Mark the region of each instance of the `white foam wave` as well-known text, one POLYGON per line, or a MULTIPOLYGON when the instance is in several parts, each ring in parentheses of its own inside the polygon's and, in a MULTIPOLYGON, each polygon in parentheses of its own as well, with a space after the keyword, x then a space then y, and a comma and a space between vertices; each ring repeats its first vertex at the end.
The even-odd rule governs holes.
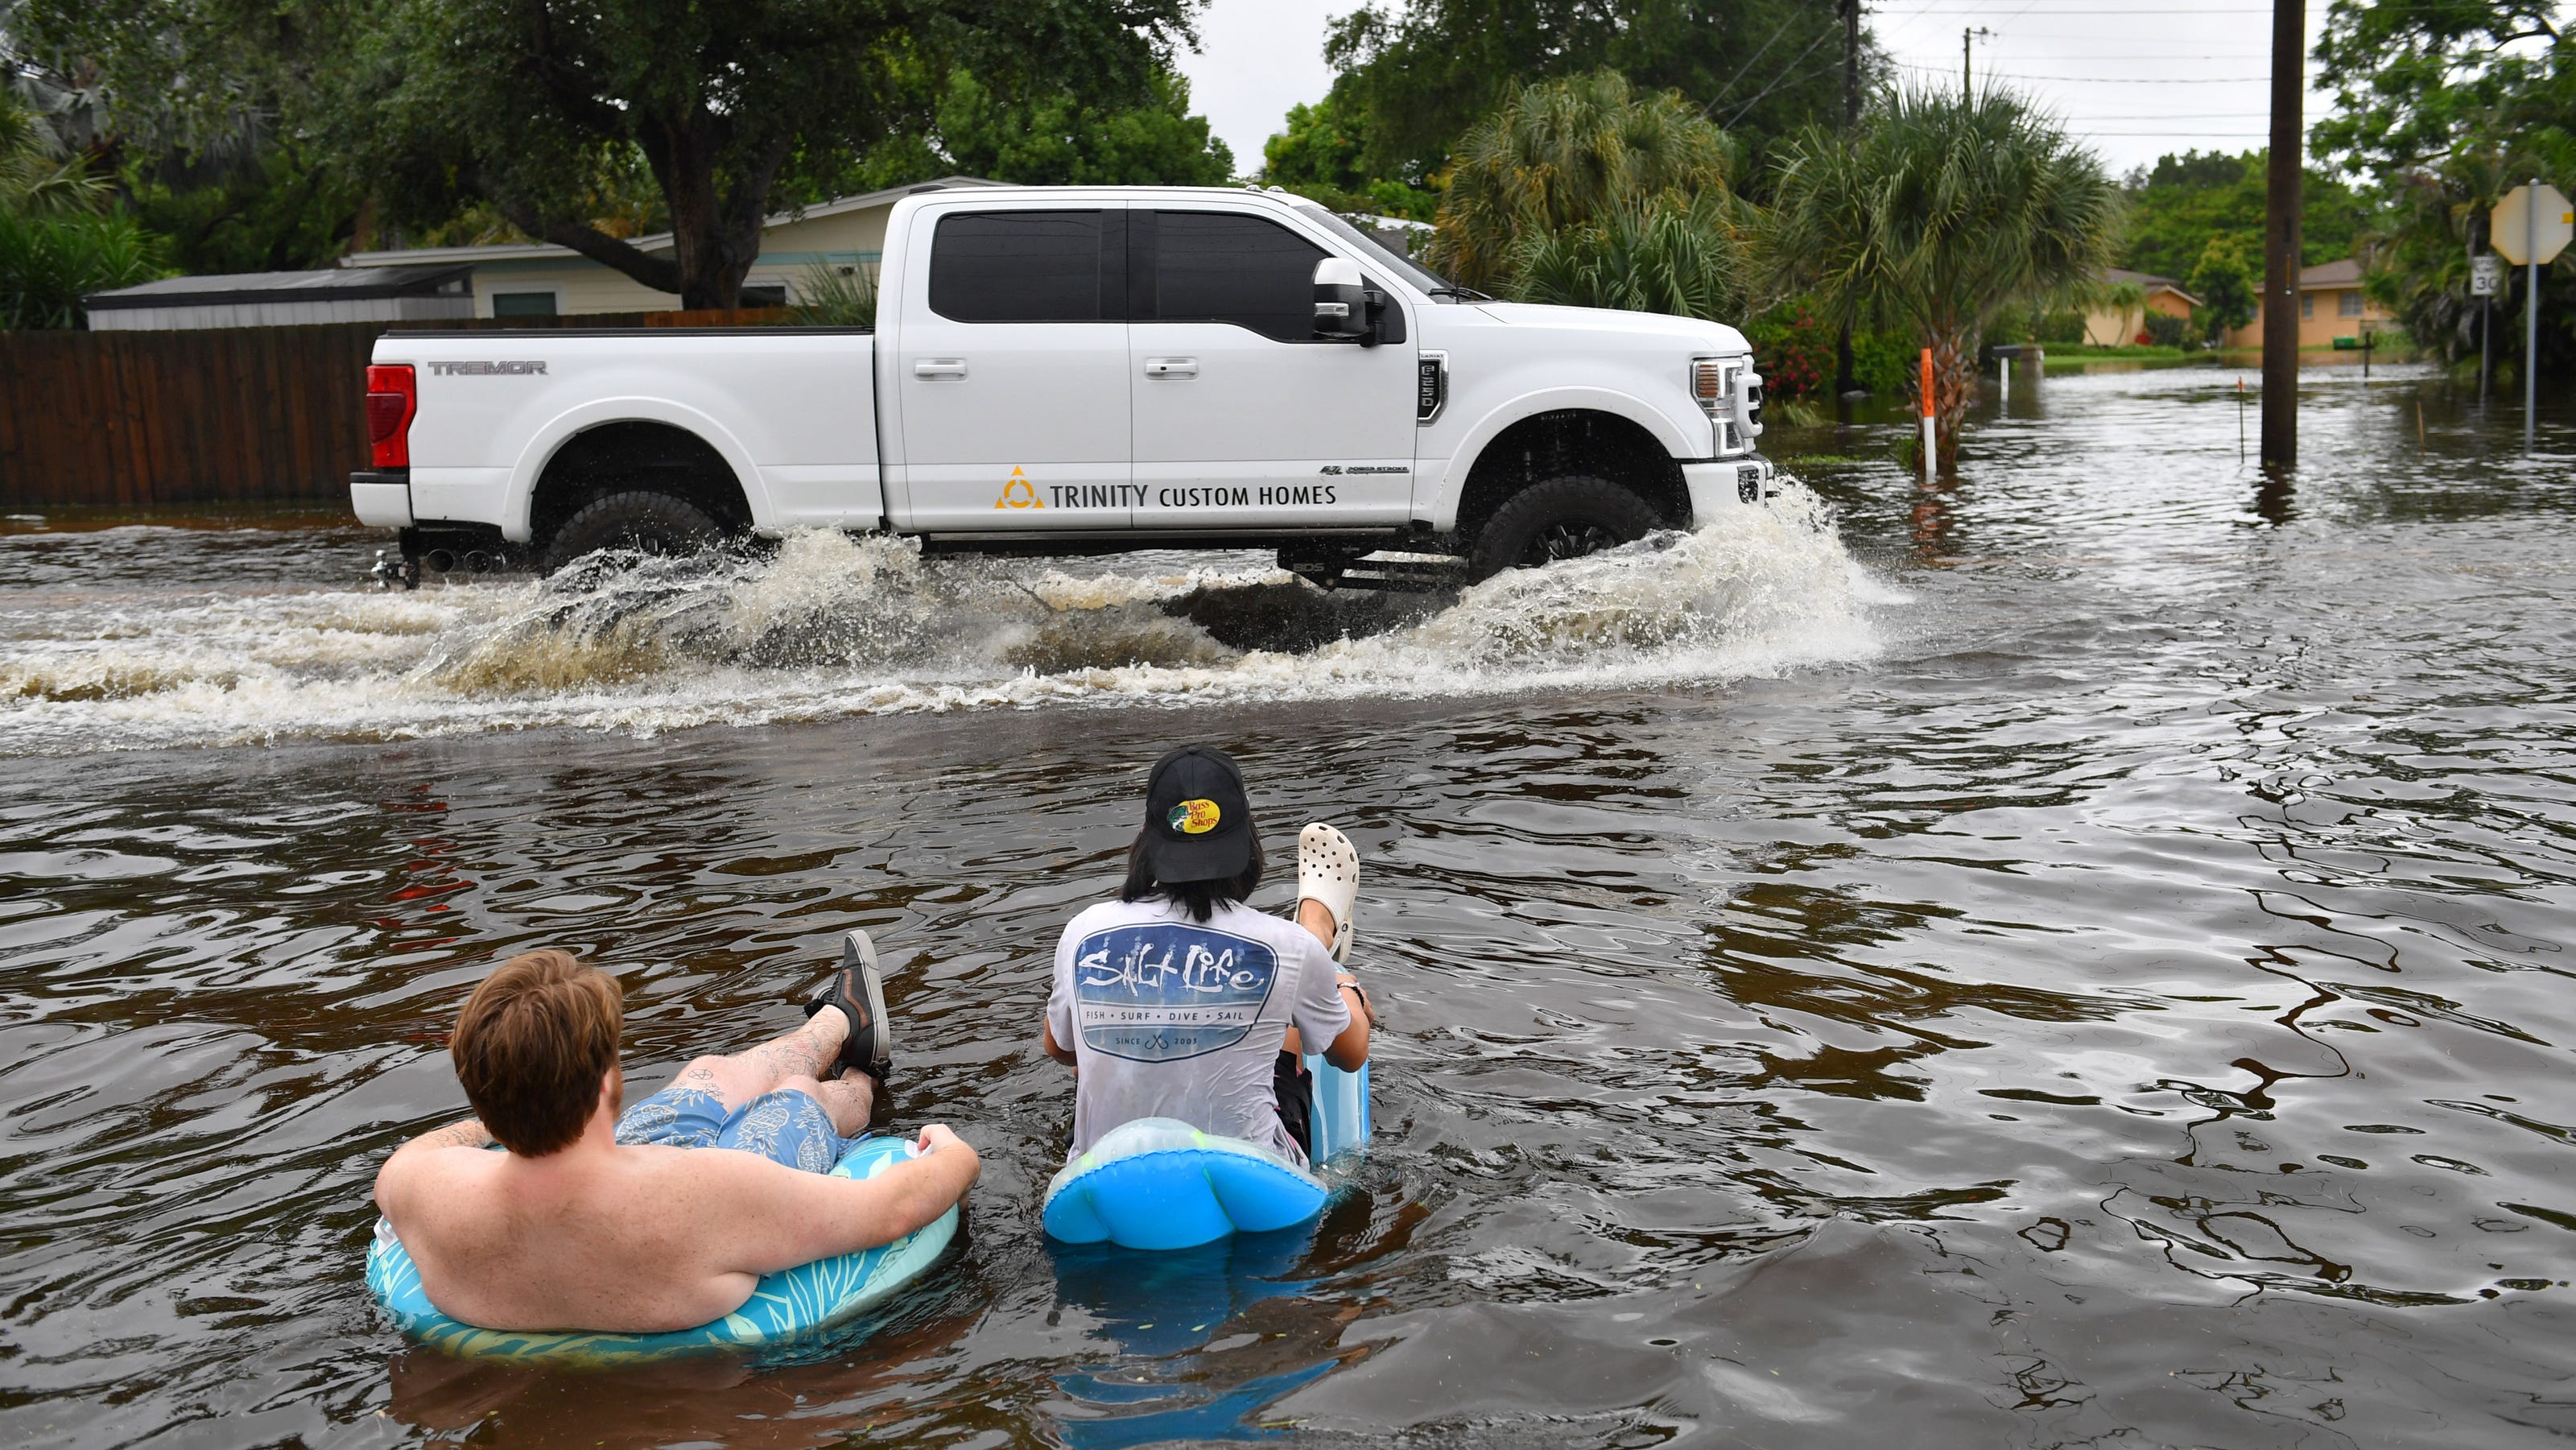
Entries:
POLYGON ((1328 602, 1277 570, 1206 564, 1076 574, 1040 563, 983 559, 927 560, 901 541, 800 533, 767 558, 722 561, 594 560, 549 580, 382 594, 352 591, 123 597, 100 605, 61 595, 0 609, 0 750, 22 754, 309 739, 386 739, 548 727, 635 732, 901 712, 1654 688, 1747 677, 1872 656, 1879 646, 1867 611, 1897 598, 1847 557, 1825 508, 1793 483, 1775 503, 1695 533, 1663 536, 1608 554, 1500 576, 1394 627, 1338 637, 1316 648, 1263 648, 1256 609, 1250 648, 1230 648, 1188 617, 1194 602, 1223 598, 1314 609, 1328 602))

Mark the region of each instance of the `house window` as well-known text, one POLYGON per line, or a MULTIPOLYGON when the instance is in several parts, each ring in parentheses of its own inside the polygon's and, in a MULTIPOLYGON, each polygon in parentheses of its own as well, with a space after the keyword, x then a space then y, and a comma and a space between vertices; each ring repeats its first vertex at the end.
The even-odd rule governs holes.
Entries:
POLYGON ((2339 315, 2348 318, 2357 318, 2363 315, 2363 296, 2358 289, 2348 289, 2338 293, 2339 315))
POLYGON ((492 315, 496 318, 521 317, 551 317, 559 314, 557 294, 549 290, 533 292, 495 292, 492 296, 492 315))
POLYGON ((2300 295, 2300 315, 2302 319, 2312 319, 2315 314, 2315 294, 2303 292, 2300 295))

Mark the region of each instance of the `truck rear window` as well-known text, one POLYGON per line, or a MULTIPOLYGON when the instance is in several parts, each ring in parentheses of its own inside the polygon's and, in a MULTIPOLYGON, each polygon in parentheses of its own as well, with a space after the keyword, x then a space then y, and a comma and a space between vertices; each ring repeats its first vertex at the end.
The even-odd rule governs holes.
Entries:
POLYGON ((958 213, 942 217, 936 227, 929 271, 929 306, 942 317, 966 323, 1043 323, 1124 320, 1124 236, 1114 249, 1104 249, 1104 212, 1093 210, 958 213))

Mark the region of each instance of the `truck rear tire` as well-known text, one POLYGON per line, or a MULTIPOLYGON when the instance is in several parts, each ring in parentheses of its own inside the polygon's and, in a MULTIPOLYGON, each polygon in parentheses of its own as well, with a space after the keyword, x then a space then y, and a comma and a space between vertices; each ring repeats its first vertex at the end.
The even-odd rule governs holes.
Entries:
POLYGON ((694 553, 720 541, 726 535, 723 526, 703 508, 673 495, 656 491, 629 490, 605 494, 589 502, 572 514, 547 544, 542 561, 548 574, 584 555, 603 548, 633 549, 650 555, 677 556, 694 553))
POLYGON ((1480 526, 1467 552, 1469 581, 1480 581, 1510 568, 1537 567, 1562 559, 1580 557, 1636 541, 1663 524, 1654 507, 1635 492, 1615 482, 1592 475, 1570 474, 1544 479, 1511 496, 1480 526))

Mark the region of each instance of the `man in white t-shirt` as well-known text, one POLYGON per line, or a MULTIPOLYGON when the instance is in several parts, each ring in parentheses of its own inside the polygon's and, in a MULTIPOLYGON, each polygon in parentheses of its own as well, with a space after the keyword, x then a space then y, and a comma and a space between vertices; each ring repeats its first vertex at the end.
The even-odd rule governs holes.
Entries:
POLYGON ((1175 1118, 1208 1133, 1246 1140, 1302 1164, 1308 1159, 1310 1084, 1299 1057, 1313 1043, 1336 1068, 1355 1070, 1368 1060, 1371 1013, 1365 994, 1346 971, 1357 882, 1357 853, 1342 832, 1318 822, 1300 834, 1300 898, 1294 923, 1243 905, 1261 879, 1264 861, 1242 779, 1230 758, 1212 747, 1188 746, 1164 756, 1149 778, 1146 816, 1119 899, 1088 908, 1069 924, 1058 944, 1043 1036, 1044 1051, 1078 1070, 1077 1104, 1070 1160, 1121 1124, 1147 1117, 1175 1118))

